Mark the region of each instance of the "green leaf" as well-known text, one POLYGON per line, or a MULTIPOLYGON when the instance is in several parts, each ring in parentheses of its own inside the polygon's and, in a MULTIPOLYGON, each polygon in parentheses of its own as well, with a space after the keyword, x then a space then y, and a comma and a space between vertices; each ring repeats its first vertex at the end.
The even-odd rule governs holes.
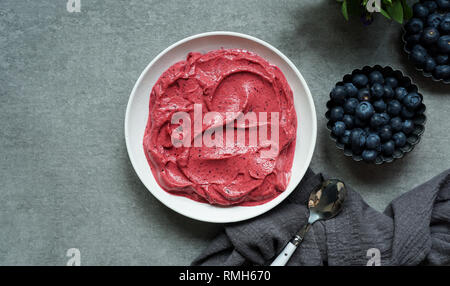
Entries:
POLYGON ((349 18, 347 8, 347 4, 346 0, 344 0, 344 2, 342 4, 341 10, 344 17, 348 22, 349 18))
POLYGON ((388 5, 392 5, 392 0, 383 0, 383 3, 388 5))
POLYGON ((391 17, 389 15, 384 9, 380 8, 380 13, 384 16, 389 19, 391 19, 391 17))
POLYGON ((404 19, 408 20, 413 17, 413 11, 411 7, 407 4, 406 0, 402 0, 403 8, 404 19))
MULTIPOLYGON (((391 19, 391 17, 389 15, 386 10, 385 10, 381 7, 376 4, 376 6, 380 11, 381 14, 388 19, 392 20, 391 19)), ((391 3, 389 4, 392 4, 391 0, 385 0, 387 3, 387 1, 391 3)))
POLYGON ((387 6, 386 8, 389 15, 396 21, 401 24, 403 23, 403 9, 402 5, 401 0, 398 0, 392 3, 394 4, 391 6, 387 6))

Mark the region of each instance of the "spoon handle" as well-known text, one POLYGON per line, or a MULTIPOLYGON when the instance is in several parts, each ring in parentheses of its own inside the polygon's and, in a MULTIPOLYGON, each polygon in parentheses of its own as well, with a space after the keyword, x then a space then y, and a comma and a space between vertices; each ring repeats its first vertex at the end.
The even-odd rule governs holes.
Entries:
POLYGON ((295 235, 285 247, 283 250, 271 264, 270 266, 285 266, 299 245, 303 240, 305 235, 308 231, 311 225, 312 224, 308 223, 295 235))

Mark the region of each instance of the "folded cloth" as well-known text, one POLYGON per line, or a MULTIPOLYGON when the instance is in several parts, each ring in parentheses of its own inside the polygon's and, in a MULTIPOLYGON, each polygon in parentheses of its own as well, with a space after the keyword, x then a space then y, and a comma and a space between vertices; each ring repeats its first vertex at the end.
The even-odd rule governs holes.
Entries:
MULTIPOLYGON (((449 169, 425 183, 402 195, 393 201, 382 214, 367 205, 359 194, 347 186, 348 194, 341 213, 335 218, 325 221, 316 222, 307 234, 303 242, 291 258, 287 265, 382 265, 450 265, 450 169, 449 169)), ((227 266, 250 265, 269 265, 290 239, 307 221, 308 211, 306 205, 310 192, 322 183, 324 176, 308 170, 298 187, 284 202, 269 212, 256 218, 242 222, 224 225, 224 232, 219 235, 200 256, 193 261, 192 265, 223 265, 227 266)))

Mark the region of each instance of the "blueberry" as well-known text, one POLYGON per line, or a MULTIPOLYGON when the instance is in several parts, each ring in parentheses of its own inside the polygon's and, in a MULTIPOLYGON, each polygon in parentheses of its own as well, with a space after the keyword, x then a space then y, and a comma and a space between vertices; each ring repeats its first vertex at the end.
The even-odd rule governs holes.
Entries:
POLYGON ((435 67, 434 73, 435 77, 439 79, 446 79, 450 78, 450 66, 448 65, 439 65, 435 67))
POLYGON ((387 110, 388 114, 393 115, 391 116, 395 116, 399 114, 400 114, 402 107, 401 103, 397 100, 391 100, 387 105, 387 110))
POLYGON ((356 98, 351 98, 347 99, 343 106, 345 113, 350 114, 354 114, 357 106, 358 106, 359 102, 356 98))
POLYGON ((427 49, 421 45, 419 44, 416 45, 412 47, 414 48, 411 50, 416 50, 426 54, 427 53, 427 49))
POLYGON ((401 117, 406 119, 410 119, 413 118, 415 114, 414 111, 409 110, 407 107, 403 106, 401 112, 401 117))
POLYGON ((407 32, 411 34, 416 34, 422 31, 423 27, 423 22, 421 19, 417 18, 413 18, 409 20, 405 27, 407 32))
POLYGON ((351 138, 352 140, 354 139, 358 139, 355 137, 359 137, 361 133, 365 133, 364 132, 361 128, 353 128, 355 129, 351 130, 351 138))
POLYGON ((374 109, 371 103, 366 101, 362 101, 364 102, 359 103, 356 109, 356 116, 362 120, 368 120, 374 113, 374 109))
POLYGON ((435 61, 432 57, 427 57, 425 64, 424 69, 426 72, 431 72, 435 69, 437 65, 435 61))
POLYGON ((366 139, 366 146, 367 148, 377 150, 380 146, 381 140, 379 136, 380 135, 374 134, 376 133, 372 133, 368 135, 366 139))
POLYGON ((378 83, 374 83, 371 87, 370 92, 371 90, 371 94, 374 99, 381 99, 383 97, 384 93, 384 86, 382 84, 378 83))
POLYGON ((443 65, 447 63, 449 59, 449 55, 445 54, 439 54, 434 58, 435 60, 437 65, 443 65))
POLYGON ((332 128, 332 133, 339 137, 343 135, 346 129, 346 127, 345 123, 341 121, 337 121, 332 128))
POLYGON ((383 89, 384 91, 384 98, 387 99, 392 99, 394 97, 395 93, 393 89, 390 85, 384 85, 383 89))
POLYGON ((371 97, 371 96, 370 92, 368 88, 362 88, 358 91, 358 95, 357 97, 359 101, 369 101, 371 97))
POLYGON ((450 8, 450 0, 437 0, 435 1, 439 7, 443 9, 446 9, 450 8))
POLYGON ((385 155, 389 156, 393 154, 395 149, 395 145, 394 141, 390 140, 381 145, 383 146, 381 148, 381 149, 384 155, 385 155))
POLYGON ((449 54, 450 52, 450 35, 444 35, 439 38, 437 42, 437 45, 439 49, 442 53, 449 54))
POLYGON ((404 98, 403 103, 407 108, 411 110, 415 110, 421 104, 422 100, 420 96, 417 93, 413 92, 411 93, 410 93, 404 98))
POLYGON ((426 1, 422 4, 428 9, 429 13, 433 13, 437 10, 438 6, 435 1, 426 1))
POLYGON ((411 120, 405 120, 402 125, 402 130, 405 134, 409 134, 413 132, 415 127, 413 121, 411 120))
POLYGON ((447 16, 442 19, 440 24, 439 27, 441 31, 441 32, 446 33, 450 32, 450 17, 447 16))
POLYGON ((364 148, 366 140, 366 136, 365 132, 361 129, 357 128, 358 129, 353 129, 351 135, 351 143, 352 151, 357 154, 360 154, 364 148))
POLYGON ((393 131, 396 132, 401 131, 403 127, 402 119, 399 117, 395 117, 390 120, 390 125, 393 131))
POLYGON ((369 81, 366 75, 362 74, 355 74, 352 78, 352 82, 355 86, 360 88, 365 87, 368 83, 369 81))
POLYGON ((429 12, 428 8, 424 5, 420 3, 417 3, 413 5, 413 12, 414 16, 419 18, 423 18, 428 16, 429 12))
POLYGON ((330 120, 335 121, 341 121, 343 119, 344 113, 344 109, 340 106, 336 106, 332 108, 330 112, 330 120))
POLYGON ((382 141, 386 141, 390 139, 392 136, 392 129, 390 125, 384 125, 386 126, 382 126, 378 131, 378 134, 382 141))
POLYGON ((384 112, 386 109, 386 105, 384 101, 382 100, 378 100, 373 103, 373 106, 376 112, 384 112))
POLYGON ((424 66, 427 57, 427 53, 425 49, 419 45, 416 45, 412 50, 410 56, 412 61, 415 65, 420 67, 424 66))
POLYGON ((397 147, 403 147, 406 143, 406 137, 404 133, 402 132, 398 132, 394 134, 393 134, 392 138, 394 142, 397 147))
POLYGON ((342 121, 344 122, 347 128, 348 129, 352 129, 354 127, 354 123, 353 116, 348 114, 345 114, 342 121))
POLYGON ((441 15, 437 13, 432 13, 434 14, 430 14, 427 19, 427 26, 431 27, 438 28, 442 20, 442 16, 441 15))
POLYGON ((384 112, 385 113, 380 113, 380 114, 382 121, 382 125, 386 125, 389 124, 390 119, 391 119, 390 115, 384 112))
POLYGON ((346 90, 344 86, 336 86, 332 91, 330 94, 330 98, 333 99, 331 100, 337 104, 343 104, 347 95, 346 90))
POLYGON ((349 130, 345 130, 344 135, 342 135, 339 139, 339 140, 342 144, 349 145, 351 141, 351 131, 349 130))
POLYGON ((423 40, 421 41, 427 45, 430 45, 436 42, 437 42, 440 37, 440 33, 439 32, 436 28, 432 27, 428 27, 424 29, 421 40, 423 40))
POLYGON ((369 74, 369 80, 371 84, 377 83, 382 84, 384 83, 384 78, 381 72, 377 71, 374 71, 369 74))
POLYGON ((380 113, 376 113, 371 117, 370 121, 370 125, 375 129, 383 125, 383 123, 384 119, 382 117, 380 113))
POLYGON ((407 90, 403 87, 399 87, 395 89, 395 97, 398 101, 402 101, 404 97, 408 94, 407 90))
POLYGON ((398 85, 398 80, 394 77, 388 77, 385 79, 385 83, 393 88, 393 89, 397 87, 398 85))
POLYGON ((364 161, 369 162, 374 162, 377 157, 378 153, 377 151, 373 150, 364 150, 362 153, 362 157, 364 161))
POLYGON ((348 96, 351 97, 356 97, 358 92, 358 89, 356 88, 354 84, 350 83, 345 83, 344 86, 348 96))

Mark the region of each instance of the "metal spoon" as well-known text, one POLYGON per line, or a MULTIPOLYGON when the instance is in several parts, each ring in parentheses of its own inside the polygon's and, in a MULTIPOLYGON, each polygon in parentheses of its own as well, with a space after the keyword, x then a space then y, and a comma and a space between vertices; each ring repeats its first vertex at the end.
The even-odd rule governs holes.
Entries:
POLYGON ((330 219, 336 216, 341 211, 343 203, 347 195, 347 191, 344 182, 337 180, 327 180, 316 190, 311 193, 309 198, 308 205, 310 212, 308 223, 296 234, 272 263, 271 266, 284 266, 288 262, 290 258, 304 238, 311 226, 317 221, 330 219))

